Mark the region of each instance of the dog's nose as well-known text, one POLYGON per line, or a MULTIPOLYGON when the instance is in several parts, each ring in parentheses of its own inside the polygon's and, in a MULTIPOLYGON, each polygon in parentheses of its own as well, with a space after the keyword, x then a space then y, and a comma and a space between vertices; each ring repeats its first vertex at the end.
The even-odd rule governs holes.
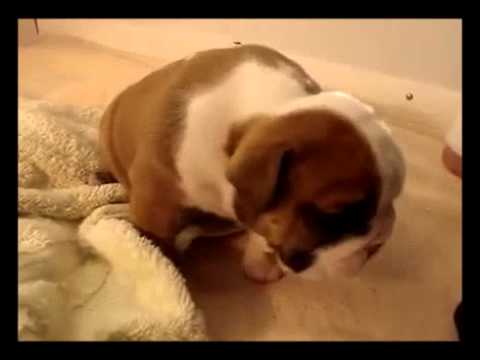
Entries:
POLYGON ((284 261, 287 266, 295 272, 300 272, 307 269, 307 268, 311 266, 314 261, 315 258, 313 254, 308 252, 297 252, 290 255, 284 260, 284 261))

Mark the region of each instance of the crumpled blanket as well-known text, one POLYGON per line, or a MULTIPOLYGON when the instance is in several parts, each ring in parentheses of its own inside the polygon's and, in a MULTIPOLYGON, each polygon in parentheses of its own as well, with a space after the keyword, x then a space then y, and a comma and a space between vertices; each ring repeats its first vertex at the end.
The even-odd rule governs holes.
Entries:
POLYGON ((146 238, 141 236, 128 220, 128 206, 125 192, 120 184, 91 185, 89 179, 98 167, 97 144, 97 124, 102 113, 101 108, 82 108, 59 106, 50 103, 19 98, 18 207, 19 297, 18 316, 18 335, 20 340, 137 340, 144 341, 167 340, 206 340, 204 320, 201 313, 192 300, 183 278, 167 257, 146 238))

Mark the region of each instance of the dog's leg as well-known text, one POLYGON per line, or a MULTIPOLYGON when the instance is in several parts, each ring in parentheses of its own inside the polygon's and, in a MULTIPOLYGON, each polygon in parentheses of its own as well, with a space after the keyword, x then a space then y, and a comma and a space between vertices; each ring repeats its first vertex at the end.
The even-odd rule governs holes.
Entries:
POLYGON ((90 175, 88 183, 90 185, 96 186, 106 184, 115 183, 120 182, 116 178, 111 171, 114 167, 108 152, 106 149, 106 144, 107 142, 100 139, 98 153, 98 163, 96 171, 90 175))
POLYGON ((196 238, 202 237, 206 238, 219 237, 223 237, 240 233, 246 231, 240 224, 235 221, 220 217, 217 215, 194 208, 182 208, 181 223, 182 230, 176 235, 175 244, 177 250, 184 252, 196 238))
POLYGON ((161 164, 157 164, 147 158, 143 163, 138 162, 134 163, 129 172, 129 177, 131 188, 129 195, 131 213, 133 222, 140 228, 146 232, 154 235, 159 239, 171 241, 173 247, 173 241, 180 228, 180 222, 181 202, 183 195, 177 184, 177 179, 166 169, 161 164))
POLYGON ((283 277, 284 273, 279 264, 275 253, 271 252, 266 246, 266 240, 261 236, 250 231, 248 238, 243 259, 243 264, 245 275, 252 280, 264 283, 276 281, 283 277))

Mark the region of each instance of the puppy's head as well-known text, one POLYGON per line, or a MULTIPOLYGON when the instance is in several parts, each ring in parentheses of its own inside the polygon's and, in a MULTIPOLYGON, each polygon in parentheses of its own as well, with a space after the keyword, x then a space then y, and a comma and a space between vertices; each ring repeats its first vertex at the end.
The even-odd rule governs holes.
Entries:
POLYGON ((291 271, 299 272, 308 268, 320 258, 329 271, 350 274, 358 272, 365 263, 383 244, 390 234, 394 220, 393 202, 400 193, 404 182, 405 168, 404 161, 398 148, 371 108, 353 97, 337 92, 327 92, 297 100, 272 115, 259 115, 250 119, 232 132, 228 149, 231 156, 227 176, 236 189, 235 210, 240 220, 265 237, 268 245, 291 271))

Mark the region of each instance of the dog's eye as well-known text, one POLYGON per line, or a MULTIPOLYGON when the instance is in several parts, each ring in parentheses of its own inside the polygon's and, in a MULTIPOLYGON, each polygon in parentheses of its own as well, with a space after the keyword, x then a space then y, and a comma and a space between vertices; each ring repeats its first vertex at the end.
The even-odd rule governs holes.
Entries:
POLYGON ((348 235, 354 235, 361 236, 367 234, 370 229, 369 219, 370 217, 366 209, 367 205, 363 202, 360 202, 347 205, 335 212, 321 210, 315 204, 311 203, 303 204, 299 210, 306 227, 316 234, 320 240, 322 245, 329 245, 340 241, 343 236, 348 235))
POLYGON ((352 235, 361 236, 367 235, 370 232, 371 228, 371 224, 368 222, 364 222, 362 223, 357 225, 351 232, 352 235))

